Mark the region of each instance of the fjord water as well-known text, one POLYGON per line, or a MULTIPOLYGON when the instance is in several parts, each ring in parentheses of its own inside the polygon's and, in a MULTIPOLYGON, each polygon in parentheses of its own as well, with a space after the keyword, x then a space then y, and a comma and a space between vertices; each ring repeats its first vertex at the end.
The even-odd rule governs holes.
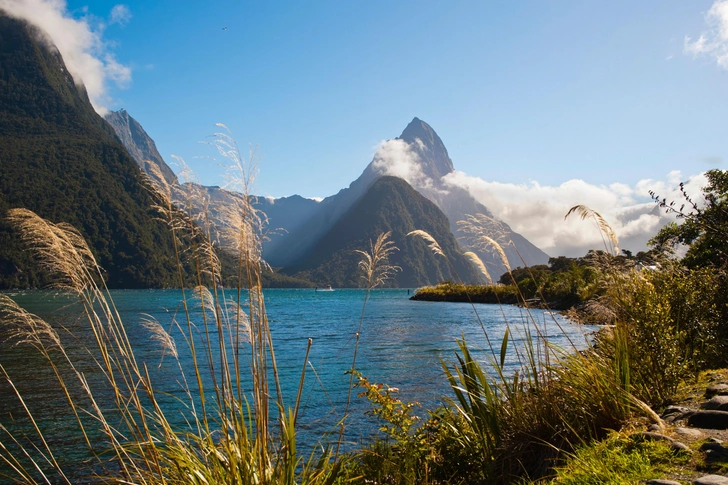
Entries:
MULTIPOLYGON (((559 316, 539 310, 526 311, 514 306, 476 305, 483 328, 469 304, 410 301, 407 289, 378 289, 372 291, 361 329, 356 368, 371 381, 399 388, 400 399, 422 403, 415 413, 421 416, 438 405, 450 394, 440 361, 454 362, 458 338, 465 337, 475 355, 488 363, 488 346, 483 331, 484 327, 498 352, 508 321, 513 334, 506 364, 514 371, 517 364, 513 346, 523 345, 526 329, 544 334, 551 343, 564 349, 583 348, 594 328, 574 324, 559 316)), ((308 450, 333 429, 344 413, 350 376, 345 373, 351 367, 365 294, 363 289, 339 289, 332 291, 315 291, 311 289, 265 289, 265 299, 286 406, 293 407, 309 338, 313 339, 301 401, 299 446, 308 450)), ((111 294, 131 339, 138 360, 146 363, 169 417, 183 430, 190 411, 183 403, 189 403, 180 370, 184 372, 193 394, 195 388, 189 349, 174 320, 187 329, 179 290, 114 290, 111 294), (179 363, 164 351, 142 324, 143 318, 156 318, 174 336, 179 354, 179 363)), ((75 423, 47 365, 31 346, 1 343, 0 361, 19 388, 52 443, 63 450, 69 461, 84 455, 82 443, 73 431, 75 423)), ((69 354, 81 362, 80 369, 100 386, 102 379, 88 353, 82 347, 91 343, 89 329, 72 297, 45 291, 11 292, 11 297, 28 310, 45 318, 58 328, 69 354)), ((354 444, 376 432, 377 424, 366 412, 370 405, 354 390, 345 439, 354 444)), ((0 385, 0 425, 22 430, 23 411, 6 382, 0 385)), ((191 313, 196 327, 199 351, 205 343, 201 313, 191 313)), ((242 346, 240 355, 245 369, 249 354, 247 346, 242 346)), ((245 375, 243 389, 251 389, 245 375)), ((207 327, 214 334, 214 324, 207 327)))

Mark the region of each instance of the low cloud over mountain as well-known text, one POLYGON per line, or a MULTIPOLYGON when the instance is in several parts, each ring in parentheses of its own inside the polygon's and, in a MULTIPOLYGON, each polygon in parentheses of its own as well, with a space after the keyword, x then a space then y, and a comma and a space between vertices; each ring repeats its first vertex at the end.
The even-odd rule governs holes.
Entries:
POLYGON ((590 229, 587 222, 574 218, 565 221, 564 216, 571 207, 578 204, 583 204, 600 213, 612 227, 620 239, 620 247, 636 252, 645 249, 646 242, 664 225, 676 219, 660 210, 650 197, 650 189, 668 201, 675 200, 679 204, 683 200, 678 187, 680 182, 684 180, 687 192, 700 200, 700 189, 707 181, 702 174, 686 177, 679 171, 672 171, 662 180, 644 179, 633 185, 617 183, 609 185, 594 185, 578 179, 569 180, 558 186, 543 186, 534 181, 527 184, 513 184, 488 181, 459 172, 453 172, 442 179, 448 186, 465 188, 480 202, 489 208, 495 217, 501 219, 550 255, 580 256, 590 249, 603 248, 600 232, 594 227, 590 229))

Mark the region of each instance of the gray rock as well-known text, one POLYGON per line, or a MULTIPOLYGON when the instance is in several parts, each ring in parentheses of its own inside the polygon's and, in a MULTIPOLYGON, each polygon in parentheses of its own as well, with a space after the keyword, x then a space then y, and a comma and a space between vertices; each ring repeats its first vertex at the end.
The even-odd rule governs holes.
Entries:
POLYGON ((662 417, 666 417, 670 415, 678 414, 682 415, 687 414, 692 412, 693 410, 689 408, 680 406, 674 406, 670 405, 662 412, 662 417))
POLYGON ((646 485, 681 485, 680 483, 675 481, 664 479, 652 479, 645 482, 646 485))
POLYGON ((699 438, 704 437, 705 433, 699 430, 691 428, 679 427, 674 430, 675 433, 680 435, 695 438, 699 438))
POLYGON ((713 437, 709 437, 707 441, 710 443, 715 443, 722 444, 724 441, 720 439, 713 437))
POLYGON ((728 411, 728 395, 718 395, 713 397, 708 401, 702 404, 701 407, 702 409, 711 410, 715 410, 728 411))
POLYGON ((663 412, 661 416, 665 421, 671 422, 675 422, 691 415, 695 410, 686 407, 678 406, 668 406, 663 412))
POLYGON ((693 482, 694 485, 728 485, 728 478, 724 476, 716 475, 709 475, 702 477, 695 480, 693 482))
POLYGON ((648 427, 648 431, 657 432, 659 432, 663 430, 663 429, 664 428, 657 424, 653 424, 648 427))
POLYGON ((701 410, 703 411, 698 411, 688 417, 687 421, 688 425, 696 428, 707 429, 728 429, 728 412, 724 411, 708 410, 701 410))
POLYGON ((671 444, 671 448, 672 448, 674 452, 683 452, 692 453, 692 450, 685 444, 681 442, 677 441, 673 441, 671 444))
POLYGON ((716 395, 728 395, 728 385, 720 383, 722 384, 716 384, 708 387, 705 392, 706 397, 710 398, 716 395))

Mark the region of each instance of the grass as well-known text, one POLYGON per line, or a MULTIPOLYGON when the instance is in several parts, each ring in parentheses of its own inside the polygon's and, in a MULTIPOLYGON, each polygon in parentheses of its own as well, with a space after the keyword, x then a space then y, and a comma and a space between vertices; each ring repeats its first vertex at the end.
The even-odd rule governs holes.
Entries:
POLYGON ((546 483, 550 484, 569 485, 637 484, 649 479, 663 478, 666 473, 688 465, 691 459, 689 454, 676 454, 667 442, 634 440, 628 432, 612 432, 606 439, 592 444, 578 447, 568 458, 565 464, 555 469, 555 476, 546 483))

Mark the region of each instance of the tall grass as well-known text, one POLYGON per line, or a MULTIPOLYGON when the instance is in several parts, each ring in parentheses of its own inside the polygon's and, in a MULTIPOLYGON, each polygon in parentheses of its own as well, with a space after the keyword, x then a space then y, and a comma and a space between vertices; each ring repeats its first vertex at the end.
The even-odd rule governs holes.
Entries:
MULTIPOLYGON (((192 359, 192 377, 188 382, 177 352, 179 344, 156 320, 145 319, 143 326, 168 357, 177 361, 185 396, 181 405, 188 425, 180 428, 159 399, 167 395, 156 388, 147 365, 136 358, 127 330, 104 283, 103 273, 79 232, 64 224, 53 224, 24 209, 11 210, 9 217, 44 267, 56 276, 59 288, 77 295, 93 337, 93 348, 87 349, 103 382, 90 378, 65 350, 63 340, 49 324, 23 310, 7 297, 0 299, 1 321, 16 344, 35 346, 53 370, 95 464, 88 464, 101 482, 125 484, 307 484, 332 483, 340 471, 341 462, 334 463, 327 447, 304 461, 296 446, 296 422, 301 392, 291 407, 284 403, 260 276, 264 267, 261 252, 263 217, 257 211, 249 191, 254 177, 230 136, 221 132, 212 143, 237 171, 235 182, 245 191, 227 217, 228 225, 223 228, 237 256, 237 287, 227 292, 221 285, 221 269, 206 203, 190 202, 187 213, 172 205, 172 187, 160 187, 155 192, 159 213, 174 233, 183 313, 174 323, 192 359), (113 403, 109 408, 103 400, 110 393, 113 403), (79 398, 76 389, 80 388, 85 398, 79 398), (192 274, 185 274, 185 268, 193 268, 192 274), (184 288, 191 278, 195 284, 184 288), (61 372, 61 364, 71 372, 61 372)), ((34 427, 35 441, 26 441, 4 428, 5 438, 13 447, 2 445, 0 455, 17 483, 73 483, 67 475, 19 391, 16 396, 34 427)), ((0 369, 12 387, 12 378, 0 369)))

